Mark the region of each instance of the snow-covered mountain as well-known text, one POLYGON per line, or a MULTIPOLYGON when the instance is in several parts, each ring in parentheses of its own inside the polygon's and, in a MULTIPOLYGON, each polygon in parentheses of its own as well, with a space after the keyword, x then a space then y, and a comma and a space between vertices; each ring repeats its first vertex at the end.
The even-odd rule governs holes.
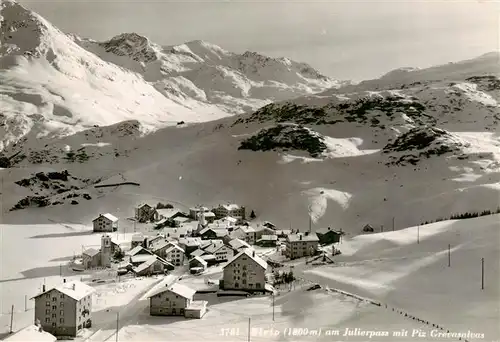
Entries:
MULTIPOLYGON (((24 25, 9 20, 1 37, 32 34, 33 30, 43 32, 44 41, 15 47, 3 44, 2 71, 3 104, 15 103, 4 113, 8 134, 15 119, 27 133, 38 117, 36 132, 51 131, 56 124, 62 126, 63 137, 39 136, 35 145, 30 136, 6 147, 2 165, 15 168, 15 173, 4 170, 3 203, 6 211, 27 196, 41 196, 32 203, 47 203, 47 207, 37 213, 85 223, 99 212, 108 211, 127 218, 137 203, 143 201, 175 201, 186 206, 234 201, 255 210, 260 217, 287 227, 306 228, 311 215, 315 226, 334 226, 357 233, 362 225, 405 227, 465 212, 495 211, 499 205, 500 173, 499 103, 500 99, 499 53, 489 53, 474 59, 425 69, 398 69, 378 79, 343 86, 291 62, 290 73, 285 72, 286 60, 262 58, 250 53, 235 55, 203 42, 193 42, 177 47, 160 47, 137 35, 126 34, 101 43, 66 36, 35 15, 9 1, 2 9, 3 18, 25 15, 24 25), (297 77, 307 79, 308 88, 301 97, 274 102, 235 117, 228 117, 232 101, 259 104, 259 85, 287 81, 290 90, 297 77), (36 178, 35 173, 67 170, 80 182, 77 188, 64 187, 81 197, 85 194, 93 198, 76 205, 68 205, 74 198, 43 182, 22 181, 36 178), (142 133, 166 117, 174 123, 195 117, 204 123, 168 126, 146 136, 142 133), (220 74, 216 79, 213 70, 224 70, 248 81, 246 89, 240 82, 233 88, 225 86, 237 79, 220 74), (135 182, 141 186, 94 189, 93 183, 135 182), (335 87, 315 94, 309 93, 331 85, 335 87), (235 95, 245 88, 250 97, 235 95), (25 57, 27 51, 44 58, 25 57), (164 92, 160 85, 179 91, 164 92), (116 115, 110 121, 106 109, 116 115), (208 115, 216 107, 220 114, 208 115), (172 84, 190 85, 176 88, 172 84)), ((2 220, 23 222, 26 218, 22 210, 4 214, 2 220)))
POLYGON ((179 122, 203 122, 255 109, 276 99, 285 99, 327 89, 340 83, 321 75, 307 65, 283 59, 274 60, 254 53, 246 53, 240 56, 204 42, 192 42, 181 46, 162 48, 135 34, 123 34, 103 43, 99 43, 64 34, 46 20, 11 0, 1 0, 0 5, 0 106, 2 110, 0 118, 0 151, 24 137, 31 141, 40 136, 62 136, 72 134, 96 125, 111 125, 126 120, 138 120, 145 131, 149 131, 179 122))
MULTIPOLYGON (((322 93, 269 104, 254 112, 200 124, 167 127, 142 137, 139 122, 130 121, 108 127, 97 127, 60 139, 41 139, 37 148, 21 143, 9 151, 9 156, 17 154, 12 163, 31 167, 16 172, 5 183, 6 207, 10 208, 22 198, 36 192, 59 204, 61 195, 50 189, 21 187, 13 182, 32 177, 35 171, 68 170, 78 178, 106 184, 125 181, 139 183, 139 186, 113 188, 111 192, 87 186, 74 191, 92 196, 93 200, 81 202, 79 206, 50 205, 39 213, 84 222, 103 209, 127 218, 140 201, 170 200, 189 206, 197 204, 216 205, 222 202, 233 201, 254 209, 260 218, 273 221, 281 226, 307 229, 310 215, 315 227, 334 226, 356 234, 367 222, 376 227, 405 227, 466 212, 496 211, 499 205, 500 171, 499 104, 500 90, 496 64, 497 54, 490 54, 470 61, 454 64, 453 73, 447 73, 449 65, 432 68, 442 79, 420 82, 394 73, 390 82, 375 80, 322 93), (383 89, 367 90, 367 82, 384 85, 383 89), (469 70, 482 70, 479 74, 469 70)), ((13 221, 26 219, 22 213, 10 212, 3 219, 13 221)))

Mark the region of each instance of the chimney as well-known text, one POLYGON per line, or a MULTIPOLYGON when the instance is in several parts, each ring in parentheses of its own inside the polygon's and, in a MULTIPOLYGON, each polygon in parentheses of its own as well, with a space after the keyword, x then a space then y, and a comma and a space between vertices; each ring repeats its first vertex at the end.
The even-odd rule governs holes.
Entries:
POLYGON ((255 249, 252 253, 252 257, 255 257, 255 249))
POLYGON ((305 233, 305 236, 308 236, 309 232, 307 230, 305 233))
POLYGON ((64 283, 66 283, 66 279, 64 277, 63 282, 64 283))
POLYGON ((331 229, 331 227, 328 227, 328 231, 332 230, 331 229))
POLYGON ((72 289, 74 292, 76 288, 76 284, 74 282, 72 285, 72 289))
POLYGON ((302 240, 302 234, 299 234, 299 240, 302 240))
POLYGON ((43 285, 42 286, 42 291, 43 293, 46 292, 46 288, 45 284, 43 285))

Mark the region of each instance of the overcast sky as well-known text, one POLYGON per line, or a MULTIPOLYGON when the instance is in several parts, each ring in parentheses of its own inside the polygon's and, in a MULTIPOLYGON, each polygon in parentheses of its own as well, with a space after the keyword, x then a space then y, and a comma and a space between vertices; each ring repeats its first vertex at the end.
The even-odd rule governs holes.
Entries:
POLYGON ((74 0, 19 0, 20 3, 36 11, 64 31, 99 40, 105 40, 123 32, 137 32, 160 44, 171 45, 198 39, 205 40, 235 52, 250 50, 276 57, 284 56, 295 60, 307 62, 323 73, 337 78, 358 80, 376 77, 393 69, 405 66, 422 67, 470 58, 499 48, 499 5, 490 0, 474 1, 437 0, 433 1, 377 1, 373 0, 357 1, 236 1, 178 1, 74 0))

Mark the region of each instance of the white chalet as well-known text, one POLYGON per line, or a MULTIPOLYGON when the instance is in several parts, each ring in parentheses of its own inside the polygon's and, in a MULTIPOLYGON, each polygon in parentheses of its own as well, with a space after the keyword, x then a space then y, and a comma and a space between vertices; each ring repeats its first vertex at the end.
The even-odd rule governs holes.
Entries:
POLYGON ((202 318, 206 311, 207 301, 194 301, 193 298, 196 291, 184 285, 177 283, 175 283, 170 286, 161 288, 155 291, 150 297, 150 315, 157 316, 184 316, 187 318, 202 318))
POLYGON ((224 290, 233 290, 256 291, 265 291, 267 263, 263 259, 256 255, 255 250, 244 249, 225 265, 223 271, 223 279, 221 288, 224 290))
POLYGON ((235 204, 228 204, 224 205, 220 205, 212 210, 215 214, 217 220, 226 216, 231 216, 238 219, 239 220, 243 220, 246 218, 245 211, 245 207, 235 204))
POLYGON ((93 220, 93 231, 96 232, 112 232, 117 231, 118 227, 118 218, 108 213, 104 214, 100 214, 97 218, 93 220))
POLYGON ((245 241, 251 245, 255 244, 256 240, 256 231, 253 227, 249 226, 240 226, 231 233, 231 237, 241 239, 245 241))

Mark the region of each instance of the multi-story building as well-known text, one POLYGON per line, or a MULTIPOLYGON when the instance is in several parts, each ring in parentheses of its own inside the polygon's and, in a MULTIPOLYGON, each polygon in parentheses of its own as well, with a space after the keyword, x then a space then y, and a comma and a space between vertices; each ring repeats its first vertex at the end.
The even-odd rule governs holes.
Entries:
POLYGON ((183 249, 177 245, 173 244, 167 248, 165 252, 165 259, 171 263, 176 266, 181 266, 184 264, 185 254, 183 249))
POLYGON ((159 219, 159 215, 157 209, 147 204, 143 204, 135 208, 135 217, 136 221, 141 223, 158 221, 159 219))
POLYGON ((112 232, 117 231, 118 227, 118 218, 108 213, 104 214, 100 214, 97 218, 93 220, 93 231, 96 232, 112 232))
POLYGON ((240 226, 231 233, 231 237, 242 239, 251 245, 255 244, 257 237, 256 231, 253 227, 249 226, 240 226))
POLYGON ((93 288, 79 281, 73 281, 68 283, 64 280, 63 284, 47 291, 44 284, 42 287, 42 293, 32 298, 35 300, 35 320, 38 320, 44 330, 56 336, 76 336, 81 329, 91 327, 92 309, 92 295, 95 291, 93 288))
POLYGON ((229 204, 225 205, 220 205, 212 210, 212 211, 215 215, 215 219, 220 219, 227 216, 233 217, 239 220, 246 220, 246 215, 245 208, 246 207, 235 204, 229 204))
POLYGON ((267 263, 263 259, 256 255, 255 251, 251 249, 244 249, 225 265, 223 271, 223 280, 220 287, 225 290, 234 290, 257 291, 265 291, 267 263))
POLYGON ((315 255, 318 250, 319 238, 314 234, 310 234, 307 232, 305 233, 290 234, 286 237, 285 246, 285 256, 291 259, 294 259, 302 257, 315 255))
POLYGON ((194 220, 198 220, 200 212, 204 213, 208 213, 210 212, 209 208, 201 206, 199 207, 194 207, 189 209, 189 214, 190 218, 194 220))
POLYGON ((234 256, 234 253, 232 248, 224 244, 222 240, 212 240, 212 243, 203 249, 206 253, 216 256, 215 257, 216 262, 221 262, 229 260, 234 256))

